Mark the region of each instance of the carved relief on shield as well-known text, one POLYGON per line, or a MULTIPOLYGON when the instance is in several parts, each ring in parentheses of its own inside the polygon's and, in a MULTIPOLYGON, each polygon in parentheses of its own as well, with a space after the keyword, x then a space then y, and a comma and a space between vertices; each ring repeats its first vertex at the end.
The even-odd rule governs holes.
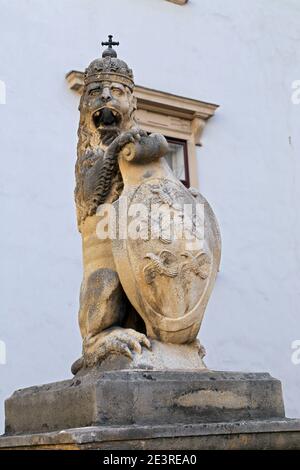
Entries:
MULTIPOLYGON (((155 178, 141 184, 131 196, 128 210, 130 214, 132 205, 146 204, 148 209, 140 221, 140 238, 133 240, 129 237, 126 243, 126 248, 130 261, 131 270, 139 289, 144 305, 151 310, 167 317, 176 318, 184 316, 200 302, 208 283, 211 269, 211 254, 203 234, 196 230, 202 225, 197 223, 196 203, 189 191, 178 182, 163 178, 155 178), (197 247, 192 251, 188 250, 191 243, 197 247)), ((129 226, 131 222, 129 215, 128 220, 129 226)))

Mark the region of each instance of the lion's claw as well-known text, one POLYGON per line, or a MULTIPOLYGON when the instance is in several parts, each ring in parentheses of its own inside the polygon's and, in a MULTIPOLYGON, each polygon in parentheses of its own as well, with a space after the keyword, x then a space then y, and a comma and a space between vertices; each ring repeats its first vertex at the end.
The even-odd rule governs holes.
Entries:
POLYGON ((89 338, 86 341, 84 345, 84 356, 85 366, 90 367, 101 362, 109 356, 113 354, 118 354, 123 355, 133 360, 133 353, 142 354, 142 346, 151 349, 151 344, 148 338, 143 334, 132 329, 118 328, 120 327, 102 331, 97 337, 89 338))

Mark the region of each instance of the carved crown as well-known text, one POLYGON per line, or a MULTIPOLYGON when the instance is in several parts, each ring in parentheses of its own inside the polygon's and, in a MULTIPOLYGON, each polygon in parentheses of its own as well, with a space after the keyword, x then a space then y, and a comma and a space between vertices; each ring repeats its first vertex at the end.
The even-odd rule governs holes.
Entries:
POLYGON ((115 81, 122 84, 128 86, 132 91, 134 87, 134 79, 132 69, 122 60, 117 57, 116 50, 112 49, 111 44, 118 45, 118 43, 113 43, 110 38, 110 42, 101 44, 110 46, 102 53, 102 58, 94 59, 85 71, 84 78, 85 85, 97 81, 115 81))

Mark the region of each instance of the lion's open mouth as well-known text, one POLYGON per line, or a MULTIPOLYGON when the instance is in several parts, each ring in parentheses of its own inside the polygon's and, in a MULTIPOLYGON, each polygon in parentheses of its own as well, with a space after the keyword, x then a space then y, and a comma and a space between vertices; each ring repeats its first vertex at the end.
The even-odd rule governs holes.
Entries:
POLYGON ((121 116, 119 112, 114 109, 106 107, 104 107, 94 112, 93 116, 93 121, 94 123, 96 128, 111 126, 112 127, 118 126, 121 120, 121 116))

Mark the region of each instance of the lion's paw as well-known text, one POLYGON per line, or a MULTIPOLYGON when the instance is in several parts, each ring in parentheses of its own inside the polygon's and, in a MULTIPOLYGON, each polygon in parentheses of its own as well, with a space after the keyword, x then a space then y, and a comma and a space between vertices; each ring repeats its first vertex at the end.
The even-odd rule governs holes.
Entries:
POLYGON ((151 349, 151 344, 148 338, 143 334, 131 329, 117 328, 112 328, 102 332, 98 335, 85 341, 84 348, 84 358, 85 366, 89 367, 98 364, 111 355, 115 354, 123 355, 133 360, 133 353, 142 354, 142 346, 151 349))

